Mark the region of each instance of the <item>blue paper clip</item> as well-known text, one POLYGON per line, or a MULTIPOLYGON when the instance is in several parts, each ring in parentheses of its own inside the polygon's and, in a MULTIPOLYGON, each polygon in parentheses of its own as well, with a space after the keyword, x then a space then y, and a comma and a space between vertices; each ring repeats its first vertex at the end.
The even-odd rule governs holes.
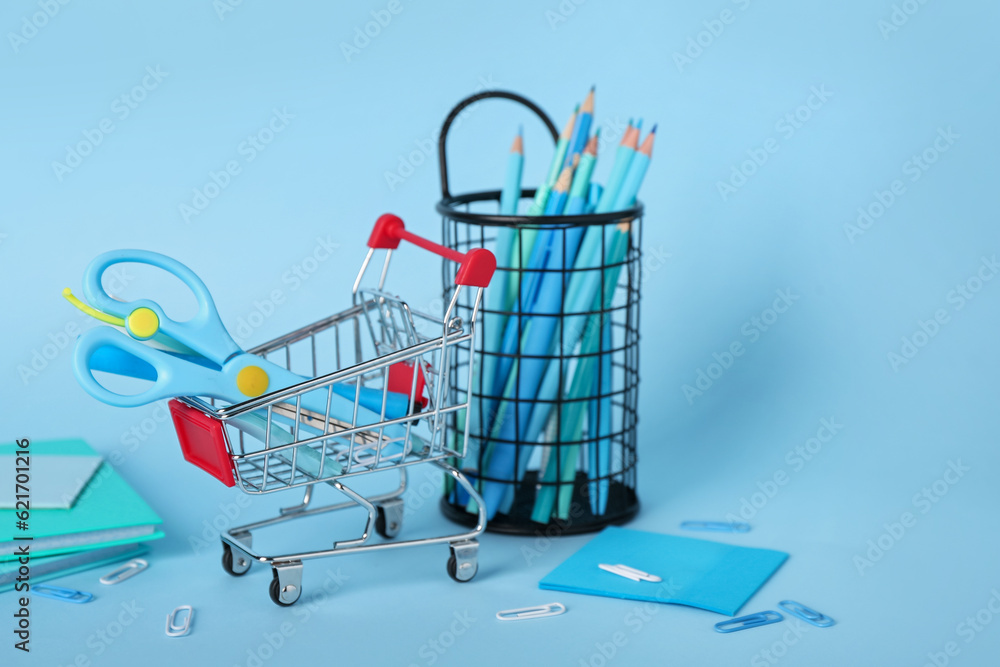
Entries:
POLYGON ((751 528, 750 524, 738 521, 725 522, 705 521, 685 521, 680 524, 682 529, 705 531, 728 532, 742 533, 749 532, 751 528))
POLYGON ((831 618, 806 606, 790 600, 779 601, 779 606, 791 615, 796 617, 814 626, 822 628, 829 627, 835 624, 835 621, 831 618))
POLYGON ((65 588, 43 585, 35 585, 30 588, 31 593, 38 596, 77 604, 81 604, 89 602, 94 598, 93 594, 65 588))
POLYGON ((775 623, 782 621, 784 617, 779 612, 769 610, 729 620, 715 624, 715 631, 722 633, 729 633, 775 623))

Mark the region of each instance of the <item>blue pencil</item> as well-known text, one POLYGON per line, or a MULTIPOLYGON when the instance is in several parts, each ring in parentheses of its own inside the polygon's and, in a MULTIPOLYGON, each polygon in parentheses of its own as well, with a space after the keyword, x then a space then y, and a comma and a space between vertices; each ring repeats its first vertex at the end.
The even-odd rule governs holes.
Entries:
MULTIPOLYGON (((481 376, 482 386, 486 393, 492 394, 496 362, 495 353, 499 351, 501 343, 501 336, 506 323, 506 317, 495 311, 504 311, 507 300, 506 294, 508 281, 502 271, 496 281, 485 291, 486 311, 484 315, 484 350, 487 354, 482 356, 481 376)), ((521 191, 521 181, 524 161, 523 148, 523 135, 520 129, 510 148, 506 177, 500 200, 500 215, 516 215, 521 191)), ((512 227, 500 227, 498 232, 496 252, 499 267, 509 266, 516 232, 512 227)), ((479 435, 481 411, 473 408, 471 416, 470 432, 475 436, 479 435)), ((487 415, 493 410, 492 402, 484 398, 482 411, 487 415)), ((473 386, 478 388, 477 382, 473 386)))

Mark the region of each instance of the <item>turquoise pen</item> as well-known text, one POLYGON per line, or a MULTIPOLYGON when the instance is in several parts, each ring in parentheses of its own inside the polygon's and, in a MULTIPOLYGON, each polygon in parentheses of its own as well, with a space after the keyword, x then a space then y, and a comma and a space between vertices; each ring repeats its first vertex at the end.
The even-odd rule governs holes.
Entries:
MULTIPOLYGON (((605 259, 605 273, 601 291, 603 295, 603 310, 610 308, 623 263, 626 257, 631 226, 623 223, 616 226, 611 231, 608 253, 605 259)), ((633 206, 650 162, 657 129, 654 125, 633 158, 627 175, 615 201, 614 210, 621 210, 633 206)), ((572 483, 575 478, 575 470, 567 471, 565 466, 572 468, 571 463, 576 460, 577 446, 563 447, 562 475, 557 512, 558 517, 564 519, 568 517, 572 493, 572 483)), ((584 377, 580 384, 573 383, 572 388, 580 387, 581 392, 587 392, 587 384, 592 383, 594 375, 598 373, 596 357, 587 357, 577 368, 577 372, 590 373, 590 377, 584 377)), ((600 331, 604 328, 600 315, 592 315, 586 325, 588 333, 595 329, 600 331)), ((600 335, 595 347, 587 352, 600 352, 600 335)), ((586 394, 571 394, 570 399, 583 398, 586 394)), ((603 456, 608 457, 610 452, 605 452, 603 456)), ((599 451, 596 459, 602 458, 599 451)), ((577 435, 573 440, 580 440, 577 435)))
MULTIPOLYGON (((492 395, 497 359, 496 354, 500 348, 506 317, 501 313, 507 310, 507 280, 501 275, 501 279, 495 281, 485 292, 486 307, 484 314, 484 353, 481 357, 480 377, 474 378, 472 387, 477 390, 482 387, 484 393, 492 395)), ((521 191, 521 182, 524 162, 523 147, 523 131, 519 129, 510 149, 505 183, 501 193, 500 215, 516 215, 521 191)), ((494 408, 492 399, 483 399, 481 404, 470 408, 470 435, 471 455, 475 456, 478 449, 482 420, 487 419, 494 408)), ((505 226, 498 229, 496 255, 499 268, 509 266, 516 234, 512 227, 505 226)))
MULTIPOLYGON (((602 292, 605 311, 610 306, 621 269, 621 265, 627 253, 630 228, 628 224, 619 224, 611 231, 604 264, 611 267, 604 271, 603 281, 594 270, 577 272, 581 280, 572 280, 565 313, 584 312, 601 302, 598 295, 602 292)), ((568 511, 572 493, 572 482, 575 476, 575 463, 578 453, 578 446, 560 447, 560 452, 551 456, 540 477, 543 482, 555 482, 557 466, 561 470, 563 486, 559 488, 559 517, 568 511)), ((634 156, 612 211, 632 206, 647 170, 655 137, 655 126, 634 156)), ((584 335, 582 354, 593 354, 600 351, 600 332, 603 328, 600 315, 591 315, 583 324, 580 316, 567 318, 564 324, 570 335, 584 335)), ((597 357, 586 357, 577 366, 567 400, 586 398, 592 388, 597 357)), ((557 495, 555 485, 542 485, 537 495, 532 520, 547 522, 557 495)), ((568 404, 573 414, 564 414, 562 423, 571 426, 574 419, 582 421, 582 409, 576 410, 574 406, 583 400, 568 404)), ((568 433, 561 440, 580 440, 580 434, 568 433)), ((586 265, 590 267, 601 266, 596 257, 586 265)), ((599 257, 601 233, 598 229, 597 253, 599 257)), ((564 340, 564 344, 571 347, 574 343, 564 340)), ((578 258, 577 267, 584 251, 578 258)))

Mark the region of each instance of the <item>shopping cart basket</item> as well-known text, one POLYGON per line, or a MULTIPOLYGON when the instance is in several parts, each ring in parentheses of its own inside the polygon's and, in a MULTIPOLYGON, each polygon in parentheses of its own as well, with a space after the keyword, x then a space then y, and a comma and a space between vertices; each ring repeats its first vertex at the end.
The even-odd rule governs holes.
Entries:
POLYGON ((225 405, 198 397, 184 397, 170 401, 172 417, 185 458, 225 483, 251 495, 304 488, 302 501, 271 518, 226 530, 222 536, 224 570, 237 577, 248 572, 254 560, 272 566, 270 597, 282 607, 295 603, 300 597, 303 560, 398 547, 448 543, 451 551, 446 570, 455 581, 468 582, 477 572, 478 535, 485 529, 486 518, 481 499, 468 479, 447 460, 464 457, 468 435, 463 414, 469 403, 468 391, 448 385, 453 369, 461 365, 457 353, 472 340, 479 304, 496 266, 492 253, 480 248, 461 253, 410 233, 398 217, 384 214, 376 223, 368 243, 369 249, 353 286, 353 307, 287 334, 249 351, 289 368, 300 367, 313 379, 237 404, 225 405), (391 542, 401 529, 407 466, 431 462, 467 490, 480 506, 477 525, 464 533, 391 542), (455 281, 457 287, 441 318, 411 310, 405 302, 383 291, 392 253, 403 239, 460 264, 455 281), (253 532, 290 520, 360 506, 368 512, 364 532, 355 539, 338 541, 326 549, 265 555, 253 549, 253 532), (393 491, 367 497, 348 486, 349 478, 391 469, 399 472, 399 484, 393 491), (310 508, 314 484, 327 483, 348 498, 343 503, 310 508), (377 249, 386 251, 376 289, 365 289, 360 286, 377 249), (475 306, 466 322, 454 316, 460 292, 475 288, 475 306), (332 402, 344 400, 345 386, 354 397, 352 420, 343 420, 343 409, 333 415, 332 402), (386 414, 392 398, 407 399, 402 416, 386 414), (315 409, 318 395, 326 404, 326 413, 307 410, 302 401, 308 394, 307 404, 315 409), (373 528, 385 541, 368 542, 373 528), (382 398, 372 407, 372 396, 382 398), (328 366, 336 370, 319 375, 328 366))

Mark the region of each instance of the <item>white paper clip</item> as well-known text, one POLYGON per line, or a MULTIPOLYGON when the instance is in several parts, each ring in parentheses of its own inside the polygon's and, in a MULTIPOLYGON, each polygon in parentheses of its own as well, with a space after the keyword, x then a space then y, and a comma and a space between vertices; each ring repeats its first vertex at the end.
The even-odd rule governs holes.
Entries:
POLYGON ((167 616, 166 629, 166 635, 170 637, 180 637, 186 635, 190 630, 193 617, 193 608, 189 605, 184 605, 178 607, 167 616), (183 618, 183 623, 178 623, 177 618, 185 611, 189 612, 183 618))
POLYGON ((143 559, 134 559, 120 567, 100 578, 100 583, 107 585, 117 584, 136 575, 148 567, 148 562, 143 559))
POLYGON ((501 611, 496 613, 496 618, 501 621, 521 620, 546 617, 559 615, 566 612, 566 607, 560 602, 536 606, 510 610, 501 611))
POLYGON ((621 564, 612 565, 606 564, 599 564, 599 568, 608 572, 636 581, 662 582, 661 577, 647 573, 637 569, 621 564))

